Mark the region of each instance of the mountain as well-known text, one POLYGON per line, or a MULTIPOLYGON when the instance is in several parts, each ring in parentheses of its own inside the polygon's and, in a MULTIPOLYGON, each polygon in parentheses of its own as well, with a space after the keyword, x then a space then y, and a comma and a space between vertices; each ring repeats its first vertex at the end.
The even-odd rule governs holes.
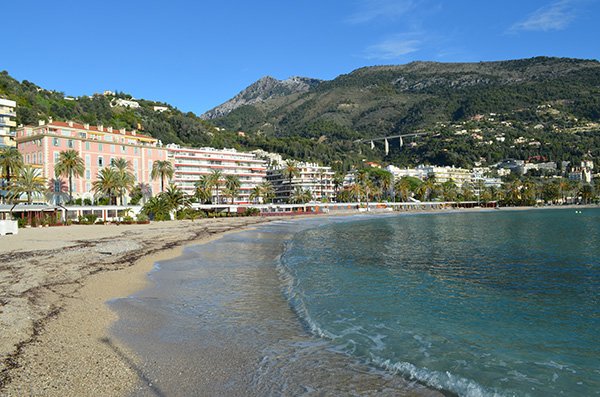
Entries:
MULTIPOLYGON (((556 160, 579 158, 590 150, 594 156, 600 155, 598 144, 584 149, 582 142, 595 145, 596 135, 581 136, 582 131, 598 131, 594 124, 600 120, 600 62, 593 60, 538 57, 530 59, 492 62, 458 63, 415 62, 403 65, 365 67, 318 84, 303 93, 295 92, 239 106, 226 115, 210 120, 220 127, 273 138, 306 138, 325 145, 381 136, 417 132, 430 132, 430 136, 417 140, 409 147, 400 148, 397 141, 388 156, 379 148, 372 152, 365 147, 352 147, 355 157, 361 155, 402 164, 421 162, 468 166, 482 161, 495 161, 505 157, 527 158, 533 154, 556 160), (520 137, 529 142, 541 142, 521 147, 513 142, 520 137), (464 135, 454 134, 465 129, 464 135)), ((297 156, 301 157, 305 154, 298 151, 297 156)))
POLYGON ((321 80, 302 77, 294 77, 284 80, 278 80, 269 76, 265 76, 243 90, 233 98, 222 104, 204 113, 199 117, 209 120, 225 116, 234 110, 242 106, 256 104, 267 101, 274 98, 282 97, 298 93, 304 93, 308 91, 319 84, 321 80))
POLYGON ((108 93, 70 98, 61 92, 47 90, 26 80, 19 82, 5 72, 0 73, 0 95, 17 101, 17 124, 37 124, 38 119, 72 120, 78 122, 141 130, 167 143, 176 143, 195 146, 231 147, 243 150, 260 149, 280 153, 287 157, 330 164, 336 169, 345 170, 366 160, 405 166, 423 163, 467 167, 492 164, 506 158, 578 161, 585 157, 600 158, 600 62, 593 60, 538 57, 529 59, 492 62, 462 63, 415 62, 404 65, 375 66, 361 68, 328 81, 297 77, 282 81, 269 77, 262 78, 225 103, 199 117, 191 112, 185 113, 166 103, 134 98, 124 93, 108 93), (416 132, 427 134, 416 138, 404 139, 402 147, 398 139, 390 140, 390 150, 386 154, 382 142, 375 142, 375 149, 371 148, 369 138, 416 132), (123 100, 134 101, 139 107, 127 107, 123 100))

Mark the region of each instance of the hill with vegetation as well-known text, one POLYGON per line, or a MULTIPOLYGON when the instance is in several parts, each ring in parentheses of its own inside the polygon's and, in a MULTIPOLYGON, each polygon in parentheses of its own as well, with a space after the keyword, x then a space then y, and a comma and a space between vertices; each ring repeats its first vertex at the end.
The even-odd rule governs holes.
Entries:
POLYGON ((600 61, 541 57, 529 59, 495 62, 457 63, 414 62, 406 65, 364 67, 329 81, 301 78, 280 81, 269 77, 261 79, 224 104, 199 117, 190 112, 184 113, 169 104, 136 98, 140 108, 115 106, 116 99, 132 99, 124 92, 70 98, 59 92, 46 90, 28 81, 19 82, 4 72, 0 73, 0 95, 18 101, 18 124, 37 124, 38 119, 60 119, 138 129, 167 143, 247 149, 261 148, 298 159, 328 163, 341 170, 366 160, 386 162, 402 165, 425 163, 468 167, 478 164, 492 164, 505 158, 577 161, 585 156, 600 158, 600 61), (371 150, 368 138, 425 131, 426 136, 405 140, 402 147, 397 139, 390 142, 390 152, 386 155, 380 142, 371 150), (165 106, 167 111, 155 111, 154 106, 165 106), (367 142, 356 143, 361 138, 367 142))

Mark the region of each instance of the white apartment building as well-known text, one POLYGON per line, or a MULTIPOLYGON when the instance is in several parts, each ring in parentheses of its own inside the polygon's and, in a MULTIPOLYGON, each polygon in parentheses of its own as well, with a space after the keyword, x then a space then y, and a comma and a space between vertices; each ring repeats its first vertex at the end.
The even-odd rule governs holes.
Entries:
MULTIPOLYGON (((250 196, 252 189, 256 186, 265 181, 266 173, 266 162, 257 158, 255 154, 251 153, 240 152, 234 149, 217 149, 208 147, 202 148, 188 148, 173 144, 167 145, 169 158, 174 164, 174 175, 172 182, 188 194, 193 195, 195 191, 195 184, 201 176, 211 174, 214 169, 222 172, 224 178, 228 175, 236 175, 240 180, 241 184, 238 197, 233 200, 235 204, 246 204, 251 203, 250 196)), ((224 202, 225 198, 220 194, 219 199, 224 202)))
POLYGON ((294 191, 298 188, 310 191, 314 201, 320 201, 323 199, 331 200, 334 196, 334 190, 333 181, 334 173, 329 166, 323 166, 313 163, 306 163, 302 162, 297 164, 299 175, 292 178, 291 183, 289 178, 285 176, 285 164, 277 166, 267 171, 267 180, 271 182, 276 192, 274 202, 288 202, 294 191))
POLYGON ((16 102, 11 100, 0 98, 0 147, 4 147, 9 146, 13 147, 16 146, 15 139, 14 141, 15 133, 16 122, 14 119, 16 116, 15 107, 16 109, 16 102))
POLYGON ((466 183, 471 183, 473 179, 472 171, 467 169, 458 168, 446 166, 444 167, 439 166, 421 165, 411 169, 407 168, 403 169, 391 165, 385 168, 393 174, 394 178, 397 179, 404 177, 415 177, 422 180, 432 176, 434 177, 437 183, 443 183, 452 180, 460 188, 466 183))

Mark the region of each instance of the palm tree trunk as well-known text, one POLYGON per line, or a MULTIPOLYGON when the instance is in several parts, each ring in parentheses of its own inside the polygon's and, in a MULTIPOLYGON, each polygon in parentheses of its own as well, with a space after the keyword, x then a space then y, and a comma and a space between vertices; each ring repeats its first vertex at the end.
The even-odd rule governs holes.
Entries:
POLYGON ((73 202, 72 189, 72 175, 73 174, 69 173, 69 198, 71 203, 73 202))

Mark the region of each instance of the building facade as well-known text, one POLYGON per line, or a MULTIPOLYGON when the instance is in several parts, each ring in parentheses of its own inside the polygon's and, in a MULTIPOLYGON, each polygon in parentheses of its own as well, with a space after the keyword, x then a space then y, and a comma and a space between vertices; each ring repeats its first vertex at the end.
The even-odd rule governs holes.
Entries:
MULTIPOLYGON (((226 175, 233 175, 238 177, 241 183, 238 195, 234 200, 234 204, 244 204, 251 203, 250 195, 253 188, 265 181, 266 173, 266 162, 260 159, 253 153, 240 152, 234 149, 194 148, 187 148, 172 144, 167 146, 169 158, 173 163, 175 170, 173 182, 187 194, 193 195, 195 191, 195 183, 204 175, 209 175, 215 170, 222 171, 223 178, 220 183, 224 184, 226 175)), ((224 204, 225 198, 219 194, 220 201, 224 204)), ((213 203, 216 203, 216 190, 213 195, 213 203)))
POLYGON ((290 179, 285 176, 285 166, 279 166, 272 168, 267 171, 267 180, 272 183, 275 190, 275 196, 274 201, 279 203, 288 202, 296 189, 309 190, 314 201, 331 200, 334 196, 334 190, 333 181, 334 173, 330 167, 320 165, 312 163, 297 163, 299 175, 292 178, 290 184, 290 179))
MULTIPOLYGON (((93 182, 97 180, 98 172, 104 168, 110 166, 113 160, 122 158, 130 162, 132 171, 136 179, 136 183, 143 183, 150 184, 153 194, 160 193, 160 181, 151 180, 151 171, 155 160, 167 160, 167 150, 159 144, 157 139, 131 131, 101 126, 93 126, 71 122, 52 121, 48 123, 42 122, 37 126, 27 126, 18 128, 16 134, 16 140, 19 152, 23 155, 24 163, 40 169, 41 175, 51 184, 55 179, 54 169, 61 152, 73 149, 77 151, 84 161, 85 169, 83 177, 73 177, 73 198, 88 198, 94 201, 93 182)), ((68 178, 60 177, 64 182, 68 178)))
POLYGON ((15 122, 16 114, 15 110, 16 108, 16 102, 11 100, 0 98, 0 148, 5 147, 14 147, 16 144, 14 137, 15 137, 15 133, 16 121, 15 122))

